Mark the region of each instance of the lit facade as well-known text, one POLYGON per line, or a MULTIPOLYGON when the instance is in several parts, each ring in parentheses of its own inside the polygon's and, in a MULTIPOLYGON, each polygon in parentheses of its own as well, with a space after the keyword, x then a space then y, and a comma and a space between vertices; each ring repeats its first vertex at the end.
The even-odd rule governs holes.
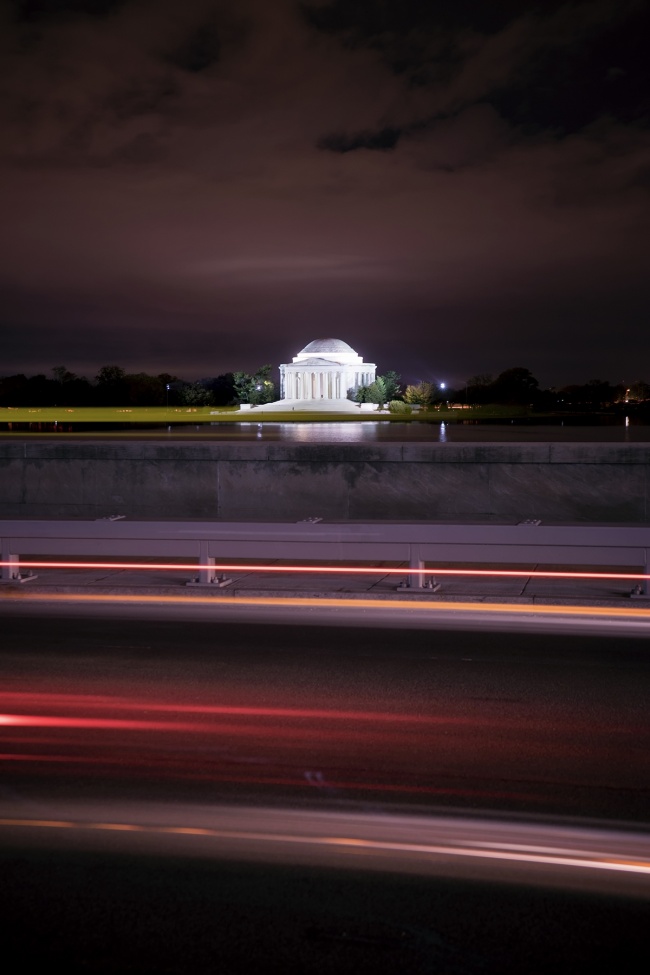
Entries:
POLYGON ((328 338, 311 341, 290 363, 280 365, 281 389, 281 400, 329 400, 346 399, 349 389, 370 385, 376 378, 376 364, 366 362, 346 343, 338 339, 328 338))

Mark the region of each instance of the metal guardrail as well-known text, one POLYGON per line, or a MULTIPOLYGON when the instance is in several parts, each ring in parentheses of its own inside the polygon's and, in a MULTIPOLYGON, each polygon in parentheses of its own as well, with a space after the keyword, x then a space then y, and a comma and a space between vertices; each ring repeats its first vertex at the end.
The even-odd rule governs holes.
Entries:
MULTIPOLYGON (((544 525, 534 521, 517 524, 467 524, 388 522, 326 522, 315 519, 294 523, 232 523, 189 521, 138 521, 104 519, 96 521, 58 521, 0 520, 0 547, 3 583, 28 581, 21 571, 21 560, 31 556, 184 558, 196 563, 200 585, 225 585, 229 580, 219 577, 214 565, 229 559, 265 559, 339 562, 388 561, 408 563, 408 588, 440 588, 431 575, 423 572, 427 563, 435 565, 443 562, 520 564, 530 562, 568 566, 638 566, 640 574, 649 575, 650 526, 566 525, 544 525)), ((639 581, 636 595, 648 595, 647 578, 639 581)))

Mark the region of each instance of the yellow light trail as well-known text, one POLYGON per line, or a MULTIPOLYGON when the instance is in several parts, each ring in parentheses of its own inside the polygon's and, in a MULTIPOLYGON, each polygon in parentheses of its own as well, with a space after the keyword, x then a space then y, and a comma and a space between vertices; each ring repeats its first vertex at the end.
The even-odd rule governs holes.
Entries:
POLYGON ((283 609, 376 609, 415 614, 432 613, 485 613, 497 615, 575 616, 631 619, 650 623, 650 609, 639 606, 617 606, 559 605, 433 600, 422 590, 423 600, 419 600, 313 597, 256 597, 240 595, 233 597, 224 596, 222 589, 204 596, 167 594, 163 595, 147 594, 138 595, 67 593, 50 594, 19 589, 8 589, 1 597, 8 600, 26 602, 53 602, 161 605, 227 607, 231 608, 260 607, 283 609))

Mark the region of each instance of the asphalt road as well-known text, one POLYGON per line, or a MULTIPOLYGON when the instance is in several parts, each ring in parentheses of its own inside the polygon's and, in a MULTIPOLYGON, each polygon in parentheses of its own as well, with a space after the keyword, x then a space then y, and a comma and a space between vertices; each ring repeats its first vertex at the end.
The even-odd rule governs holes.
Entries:
POLYGON ((34 849, 15 842, 10 850, 0 848, 0 936, 11 969, 27 972, 64 971, 70 975, 134 973, 154 975, 211 975, 306 973, 310 975, 421 975, 557 975, 642 971, 647 945, 647 900, 505 883, 483 884, 466 880, 365 871, 363 862, 345 869, 193 858, 179 853, 165 856, 114 850, 34 849))
POLYGON ((427 628, 406 630, 330 624, 248 622, 185 611, 184 618, 156 618, 155 608, 144 618, 120 603, 79 614, 26 604, 3 614, 0 660, 0 706, 9 716, 3 727, 4 784, 28 794, 46 781, 49 792, 136 797, 153 792, 209 801, 263 801, 267 798, 313 803, 363 802, 376 809, 395 802, 436 807, 594 817, 641 823, 650 821, 650 724, 647 719, 650 664, 647 639, 622 626, 585 633, 580 629, 499 629, 427 628))
POLYGON ((0 872, 0 929, 5 953, 27 971, 64 968, 68 975, 303 972, 327 975, 398 973, 573 975, 577 972, 633 971, 646 946, 650 864, 650 732, 647 719, 649 663, 646 625, 623 620, 470 614, 416 614, 265 606, 260 609, 128 601, 40 602, 26 597, 0 605, 0 872))

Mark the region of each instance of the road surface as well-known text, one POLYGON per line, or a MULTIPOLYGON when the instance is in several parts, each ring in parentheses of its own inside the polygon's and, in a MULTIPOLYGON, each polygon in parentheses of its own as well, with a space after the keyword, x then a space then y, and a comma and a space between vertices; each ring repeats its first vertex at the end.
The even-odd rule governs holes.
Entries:
POLYGON ((97 787, 124 797, 153 789, 215 800, 285 798, 291 801, 363 801, 606 818, 645 823, 650 817, 650 725, 647 718, 650 657, 643 629, 600 625, 596 633, 562 627, 535 629, 467 629, 457 626, 400 629, 353 626, 338 612, 325 626, 306 611, 293 623, 245 622, 209 607, 199 614, 187 607, 138 607, 128 603, 92 604, 82 616, 55 603, 29 603, 3 612, 0 668, 5 782, 90 792, 97 787))
POLYGON ((431 614, 266 605, 235 609, 217 605, 128 600, 42 601, 25 597, 0 605, 0 730, 3 775, 0 790, 0 928, 6 953, 28 970, 60 966, 70 973, 301 972, 324 973, 445 972, 449 975, 630 971, 645 949, 650 888, 650 731, 647 720, 649 663, 646 623, 624 619, 471 613, 431 614))

